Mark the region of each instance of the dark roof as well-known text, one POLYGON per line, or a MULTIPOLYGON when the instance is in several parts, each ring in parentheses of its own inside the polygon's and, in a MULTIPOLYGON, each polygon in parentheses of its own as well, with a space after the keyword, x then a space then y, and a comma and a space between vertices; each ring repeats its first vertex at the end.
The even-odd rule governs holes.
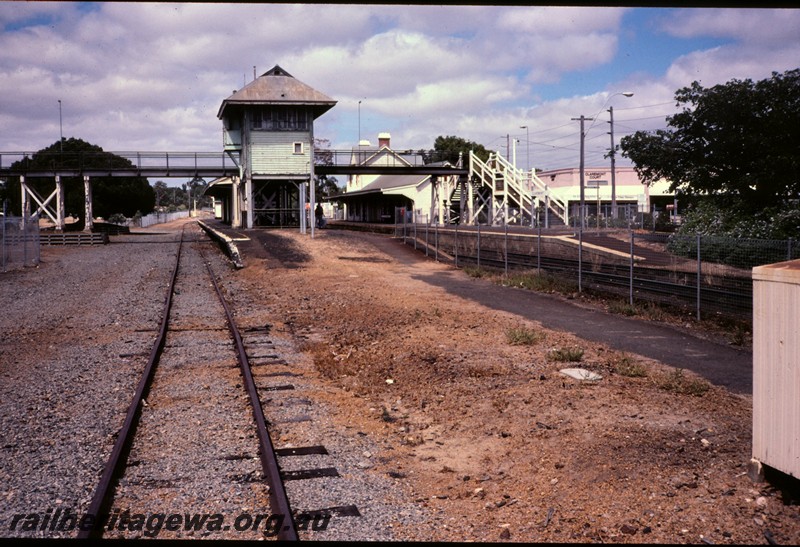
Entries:
POLYGON ((382 194, 388 190, 418 185, 430 178, 430 175, 393 175, 389 174, 387 175, 381 175, 363 188, 359 190, 343 193, 331 198, 332 200, 339 199, 345 199, 362 195, 371 194, 382 194))
POLYGON ((296 79, 277 64, 273 68, 231 95, 223 101, 218 112, 218 118, 222 118, 227 108, 233 107, 255 105, 283 105, 290 106, 294 105, 309 106, 313 108, 315 118, 320 116, 335 105, 336 101, 296 79))

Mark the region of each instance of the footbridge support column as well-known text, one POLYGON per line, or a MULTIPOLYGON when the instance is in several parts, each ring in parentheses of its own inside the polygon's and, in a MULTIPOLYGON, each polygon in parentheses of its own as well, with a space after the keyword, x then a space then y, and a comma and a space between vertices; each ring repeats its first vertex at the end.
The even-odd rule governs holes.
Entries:
POLYGON ((93 208, 92 204, 93 200, 92 189, 90 176, 86 175, 84 177, 85 210, 85 215, 84 232, 91 232, 93 228, 93 208))
POLYGON ((56 198, 56 209, 57 213, 56 226, 56 230, 63 231, 65 227, 65 193, 63 184, 60 175, 55 175, 57 197, 56 198))

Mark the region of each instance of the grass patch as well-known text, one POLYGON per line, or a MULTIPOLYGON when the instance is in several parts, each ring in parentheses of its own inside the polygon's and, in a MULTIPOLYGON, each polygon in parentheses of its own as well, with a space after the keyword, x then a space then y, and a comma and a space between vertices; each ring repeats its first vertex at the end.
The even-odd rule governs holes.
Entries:
POLYGON ((503 285, 515 287, 542 292, 559 293, 571 294, 577 290, 577 284, 569 280, 547 273, 534 271, 530 272, 511 273, 499 282, 503 285))
POLYGON ((608 311, 615 314, 627 316, 636 316, 638 312, 637 307, 626 302, 620 301, 611 301, 608 305, 608 311))
POLYGON ((507 340, 510 345, 534 345, 544 340, 545 336, 544 332, 537 331, 526 327, 510 328, 506 332, 506 336, 507 340))
POLYGON ((613 371, 623 376, 630 377, 647 377, 647 370, 645 366, 639 363, 634 362, 628 355, 622 355, 622 356, 614 360, 611 364, 613 371))
POLYGON ((548 351, 547 355, 547 359, 551 361, 562 362, 579 362, 583 359, 584 351, 582 348, 576 347, 566 347, 562 348, 554 348, 548 351))
POLYGON ((475 266, 463 266, 462 271, 471 277, 476 278, 481 278, 490 277, 494 274, 483 268, 475 266))
POLYGON ((676 393, 696 396, 700 396, 707 392, 710 386, 705 380, 687 378, 683 369, 677 368, 671 372, 664 375, 657 382, 658 386, 662 389, 676 393))

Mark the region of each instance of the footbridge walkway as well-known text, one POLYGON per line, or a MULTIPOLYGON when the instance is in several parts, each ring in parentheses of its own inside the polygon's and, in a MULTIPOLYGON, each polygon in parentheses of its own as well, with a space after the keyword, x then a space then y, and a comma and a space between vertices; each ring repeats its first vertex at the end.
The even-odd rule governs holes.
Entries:
MULTIPOLYGON (((517 169, 495 151, 485 162, 470 152, 468 158, 436 151, 420 150, 367 155, 365 151, 317 149, 314 153, 314 166, 309 175, 351 175, 366 174, 431 175, 436 181, 434 191, 452 203, 459 202, 462 224, 484 223, 496 225, 522 223, 526 218, 532 219, 541 204, 547 209, 566 221, 566 205, 553 197, 546 185, 534 173, 517 169)), ((34 216, 48 215, 59 230, 64 228, 64 187, 61 178, 82 177, 84 182, 86 230, 92 230, 92 177, 159 177, 217 179, 225 177, 238 181, 251 176, 241 164, 238 152, 80 152, 0 152, 0 179, 20 177, 23 215, 28 219, 35 205, 34 216), (41 195, 27 182, 31 179, 44 178, 55 182, 49 195, 41 195)))

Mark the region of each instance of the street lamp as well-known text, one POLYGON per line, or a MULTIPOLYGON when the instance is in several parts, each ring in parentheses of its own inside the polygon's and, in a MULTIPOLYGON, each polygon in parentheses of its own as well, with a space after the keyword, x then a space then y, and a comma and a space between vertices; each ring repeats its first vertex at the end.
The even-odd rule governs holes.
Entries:
MULTIPOLYGON (((613 106, 610 106, 608 110, 610 115, 610 133, 611 147, 610 151, 611 171, 611 197, 612 219, 616 219, 618 215, 616 203, 615 172, 615 151, 614 135, 613 106)), ((632 92, 621 92, 610 96, 608 100, 615 95, 620 94, 626 97, 631 97, 635 94, 632 92)))

